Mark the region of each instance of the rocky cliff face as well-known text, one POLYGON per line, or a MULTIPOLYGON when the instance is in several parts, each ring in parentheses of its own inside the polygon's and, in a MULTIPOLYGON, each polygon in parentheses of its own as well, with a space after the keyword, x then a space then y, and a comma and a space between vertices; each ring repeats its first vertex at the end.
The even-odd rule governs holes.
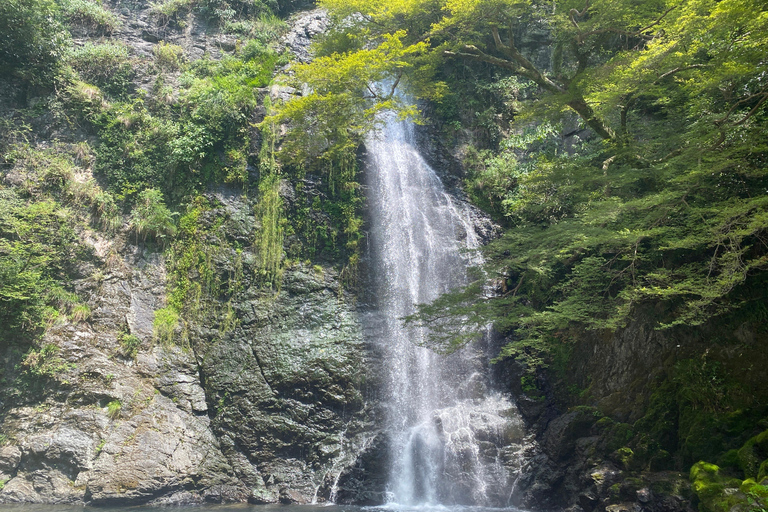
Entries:
MULTIPOLYGON (((235 305, 240 324, 223 336, 202 323, 192 326, 189 346, 159 343, 153 334, 153 313, 165 304, 166 267, 161 253, 117 240, 99 241, 112 250, 107 270, 96 280, 92 274, 76 282, 79 290, 90 295, 91 320, 87 323, 61 325, 49 330, 41 344, 53 347, 46 362, 56 369, 43 377, 31 377, 9 367, 19 360, 11 348, 3 350, 7 377, 20 378, 23 396, 7 397, 0 417, 5 444, 0 452, 1 501, 47 503, 167 503, 204 501, 305 502, 328 499, 337 474, 350 462, 350 455, 365 440, 367 409, 364 401, 366 361, 357 315, 348 295, 339 290, 338 274, 330 267, 295 266, 287 271, 281 292, 266 294, 246 286, 235 305), (137 340, 134 354, 126 354, 125 338, 137 340)), ((211 218, 230 220, 241 210, 250 211, 251 203, 238 194, 223 197, 211 218)), ((231 270, 232 262, 223 260, 220 271, 231 270)))
MULTIPOLYGON (((344 290, 334 261, 323 265, 294 262, 285 271, 280 291, 264 287, 255 279, 258 256, 253 242, 260 227, 254 216, 256 201, 240 188, 224 188, 205 195, 208 206, 201 224, 210 234, 203 242, 215 257, 207 267, 216 275, 239 275, 240 287, 227 305, 230 321, 223 327, 216 315, 222 306, 216 297, 203 297, 199 315, 160 337, 154 324, 155 312, 167 305, 168 269, 162 246, 138 243, 124 222, 113 237, 85 227, 78 230, 76 243, 88 257, 76 262, 72 286, 91 311, 88 321, 58 320, 37 344, 42 349, 30 352, 21 340, 0 348, 5 390, 0 396, 0 502, 120 504, 249 501, 257 503, 307 503, 329 499, 339 474, 370 439, 370 408, 364 397, 374 378, 368 367, 354 296, 344 290)), ((204 55, 215 60, 238 46, 237 36, 209 28, 190 12, 182 22, 161 23, 149 2, 116 1, 104 5, 122 22, 111 37, 127 44, 138 70, 135 87, 150 90, 152 77, 143 73, 159 41, 177 43, 191 61, 204 55)), ((298 17, 284 40, 287 47, 305 57, 308 41, 322 26, 323 16, 312 12, 298 17)), ((44 117, 37 119, 37 142, 45 146, 47 137, 90 137, 44 117)), ((11 115, 19 100, 10 84, 3 84, 3 114, 11 115)), ((73 30, 77 45, 104 35, 85 24, 73 30)), ((17 185, 13 171, 3 173, 4 187, 17 185)), ((287 203, 294 199, 291 185, 280 187, 287 203)))
MULTIPOLYGON (((610 512, 694 510, 704 500, 703 510, 714 510, 720 492, 731 497, 731 505, 748 502, 741 478, 733 478, 724 490, 700 492, 704 487, 695 474, 698 459, 715 460, 732 476, 759 474, 746 461, 761 459, 762 453, 750 459, 755 436, 763 432, 765 408, 758 376, 761 370, 745 372, 739 368, 764 368, 763 356, 755 352, 762 329, 748 310, 702 326, 661 331, 651 328, 653 317, 664 313, 651 309, 638 310, 632 324, 615 332, 583 334, 571 349, 566 368, 552 368, 540 372, 525 388, 521 385, 522 369, 510 361, 496 369, 518 397, 518 406, 537 442, 530 447, 514 502, 527 508, 567 509, 575 512, 605 510, 610 512)), ((717 475, 716 465, 713 480, 728 480, 717 475)))

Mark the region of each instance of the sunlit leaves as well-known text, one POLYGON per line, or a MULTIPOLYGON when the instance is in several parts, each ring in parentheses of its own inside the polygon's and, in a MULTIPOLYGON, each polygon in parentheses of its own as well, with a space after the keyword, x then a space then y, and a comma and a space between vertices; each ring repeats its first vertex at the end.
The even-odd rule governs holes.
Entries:
POLYGON ((382 43, 372 48, 344 54, 335 54, 315 59, 312 63, 296 66, 294 83, 299 87, 310 86, 310 92, 276 107, 276 113, 265 120, 262 126, 288 121, 290 130, 283 144, 283 154, 290 162, 301 163, 307 159, 328 153, 327 159, 353 149, 361 142, 361 137, 373 127, 377 119, 377 113, 385 110, 398 109, 405 115, 414 114, 416 110, 404 103, 396 88, 408 80, 407 73, 413 69, 413 59, 424 53, 428 45, 424 42, 408 45, 403 42, 404 30, 382 36, 382 43))
MULTIPOLYGON (((325 0, 321 3, 332 11, 338 38, 328 37, 315 64, 297 69, 297 81, 310 84, 308 93, 280 107, 272 122, 286 122, 291 129, 283 148, 297 160, 333 154, 336 147, 350 152, 383 108, 402 107, 383 85, 400 79, 419 94, 448 61, 492 67, 487 79, 510 93, 499 103, 513 119, 498 147, 469 153, 474 161, 468 189, 475 201, 499 214, 511 229, 489 248, 485 275, 464 291, 440 299, 411 320, 430 324, 441 350, 469 340, 490 322, 519 341, 503 353, 529 356, 586 329, 617 329, 628 324, 642 304, 658 305, 657 327, 696 325, 758 298, 752 284, 768 270, 768 144, 764 135, 768 130, 768 5, 760 0, 560 0, 445 0, 417 1, 325 0), (569 109, 605 141, 571 139, 565 148, 558 124, 569 109), (546 33, 553 45, 550 68, 521 43, 529 26, 546 33), (524 96, 511 93, 523 85, 529 88, 524 96)), ((456 130, 480 129, 479 113, 474 126, 457 126, 456 130)))

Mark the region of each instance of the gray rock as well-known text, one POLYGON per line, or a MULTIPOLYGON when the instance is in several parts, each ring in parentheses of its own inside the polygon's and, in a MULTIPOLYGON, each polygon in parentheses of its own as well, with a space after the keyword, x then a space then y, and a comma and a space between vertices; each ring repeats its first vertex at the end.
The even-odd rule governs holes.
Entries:
POLYGON ((315 9, 314 10, 303 12, 293 16, 289 23, 291 27, 289 31, 283 38, 284 43, 296 57, 300 62, 308 62, 312 59, 309 50, 312 37, 323 32, 328 24, 328 15, 323 9, 315 9))
POLYGON ((640 502, 645 504, 650 502, 653 498, 652 492, 647 488, 643 488, 639 490, 638 489, 637 493, 637 500, 640 502))
POLYGON ((7 445, 0 447, 0 472, 7 473, 14 473, 18 467, 21 460, 22 453, 18 446, 12 445, 7 445))
POLYGON ((624 503, 611 505, 606 506, 606 512, 639 512, 643 509, 639 504, 632 502, 628 503, 624 503))

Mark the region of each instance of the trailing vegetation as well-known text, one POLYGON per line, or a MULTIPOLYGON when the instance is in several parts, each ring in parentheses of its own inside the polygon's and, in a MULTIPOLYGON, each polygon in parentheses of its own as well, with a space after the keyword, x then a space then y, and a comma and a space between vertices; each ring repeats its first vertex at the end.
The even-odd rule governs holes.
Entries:
POLYGON ((80 169, 73 164, 71 155, 62 147, 39 151, 19 143, 4 156, 4 161, 22 181, 23 187, 0 187, 0 317, 7 328, 0 334, 0 339, 29 342, 43 330, 57 322, 70 320, 76 322, 86 320, 90 314, 89 309, 76 294, 67 289, 68 277, 75 262, 89 258, 88 251, 79 245, 75 229, 89 222, 97 222, 108 215, 95 209, 105 197, 97 195, 94 183, 75 176, 80 169))

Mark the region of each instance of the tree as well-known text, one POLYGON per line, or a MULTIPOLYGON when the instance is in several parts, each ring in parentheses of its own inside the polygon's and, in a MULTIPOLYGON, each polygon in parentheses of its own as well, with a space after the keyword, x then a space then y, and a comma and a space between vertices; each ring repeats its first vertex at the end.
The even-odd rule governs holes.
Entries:
POLYGON ((0 71, 16 74, 26 79, 43 83, 52 78, 52 72, 66 47, 67 34, 58 20, 58 8, 54 0, 4 0, 0 5, 0 71))
POLYGON ((354 153, 362 138, 375 124, 379 112, 391 109, 399 109, 403 115, 414 114, 416 110, 407 105, 394 93, 406 73, 414 69, 414 63, 429 47, 424 42, 407 45, 403 42, 405 31, 396 31, 390 34, 382 34, 380 44, 373 48, 362 48, 342 54, 334 53, 316 58, 312 63, 295 66, 293 80, 298 85, 310 83, 312 91, 277 107, 275 113, 265 119, 261 126, 265 128, 289 121, 291 125, 290 134, 283 140, 281 153, 284 160, 297 164, 302 164, 312 158, 322 157, 326 160, 340 159, 344 154, 354 153))
POLYGON ((287 148, 300 157, 322 154, 340 141, 352 147, 374 122, 376 109, 395 107, 392 94, 368 90, 372 80, 407 86, 413 94, 439 101, 450 77, 443 71, 454 62, 480 63, 493 69, 499 88, 511 77, 534 86, 528 101, 519 101, 531 130, 518 125, 501 145, 502 151, 484 158, 468 184, 474 196, 490 193, 478 186, 480 173, 494 174, 495 213, 513 229, 488 249, 487 274, 497 277, 499 296, 485 296, 485 280, 422 309, 416 319, 432 325, 434 334, 448 344, 466 340, 457 326, 494 321, 502 332, 515 331, 520 344, 508 348, 507 354, 527 352, 521 346, 541 348, 583 330, 621 328, 643 304, 658 304, 665 312, 657 317, 658 327, 701 324, 714 316, 764 300, 763 283, 768 262, 768 149, 764 135, 768 127, 768 61, 763 50, 768 44, 768 6, 758 0, 569 0, 552 2, 497 0, 438 0, 422 1, 322 0, 333 16, 333 29, 317 49, 322 58, 299 69, 295 80, 307 82, 315 94, 282 105, 273 119, 290 120, 300 137, 288 136, 287 148), (556 125, 561 111, 573 111, 600 139, 576 144, 570 154, 562 150, 556 125), (552 44, 550 66, 526 52, 517 41, 528 25, 546 29, 552 44), (317 106, 334 97, 345 108, 335 119, 317 106), (395 38, 399 47, 396 54, 380 50, 395 38), (333 130, 314 130, 330 119, 333 130), (368 61, 377 72, 365 74, 368 61), (314 148, 303 153, 294 148, 314 148))
MULTIPOLYGON (((570 0, 553 2, 494 0, 452 0, 383 2, 368 0, 324 0, 319 3, 330 10, 336 23, 319 52, 329 54, 300 69, 295 80, 308 82, 314 87, 323 82, 327 88, 292 104, 284 117, 304 117, 313 111, 320 119, 327 104, 318 99, 330 100, 328 84, 353 96, 331 110, 341 110, 340 118, 365 119, 372 103, 384 109, 392 94, 365 94, 372 82, 385 80, 397 84, 408 82, 415 94, 438 99, 445 86, 431 81, 441 58, 467 59, 485 63, 532 82, 548 94, 551 107, 565 106, 573 111, 601 138, 611 140, 627 135, 626 118, 639 96, 650 94, 663 82, 679 77, 691 80, 700 79, 705 69, 713 79, 720 73, 714 70, 763 69, 766 65, 759 50, 764 42, 765 8, 756 0, 728 0, 720 3, 712 0, 649 0, 642 2, 606 0, 570 0), (551 70, 543 67, 517 49, 516 37, 531 25, 543 27, 551 33, 553 49, 551 70), (366 40, 379 41, 378 47, 363 47, 366 40)), ((767 93, 758 83, 743 97, 744 103, 759 101, 767 93)), ((714 85, 712 78, 697 83, 714 85)))

